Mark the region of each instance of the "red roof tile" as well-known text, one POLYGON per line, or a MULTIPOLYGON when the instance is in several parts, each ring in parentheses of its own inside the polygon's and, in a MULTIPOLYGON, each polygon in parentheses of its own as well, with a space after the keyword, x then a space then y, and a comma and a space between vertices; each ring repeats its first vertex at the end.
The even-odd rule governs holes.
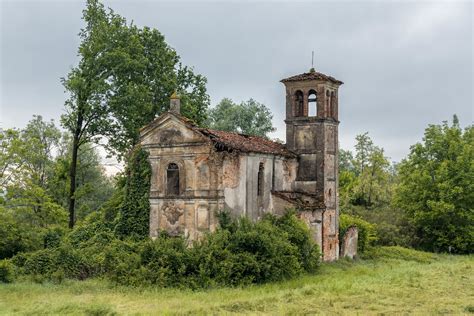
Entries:
POLYGON ((234 149, 243 152, 253 152, 279 155, 289 157, 296 157, 296 154, 287 149, 284 144, 278 143, 259 136, 253 136, 224 131, 214 130, 210 129, 198 128, 200 132, 211 139, 212 141, 221 146, 234 149))
POLYGON ((310 72, 297 75, 286 78, 281 80, 281 82, 286 83, 284 82, 300 81, 319 80, 323 80, 332 82, 338 84, 343 84, 343 82, 336 79, 330 76, 314 71, 310 71, 310 72))

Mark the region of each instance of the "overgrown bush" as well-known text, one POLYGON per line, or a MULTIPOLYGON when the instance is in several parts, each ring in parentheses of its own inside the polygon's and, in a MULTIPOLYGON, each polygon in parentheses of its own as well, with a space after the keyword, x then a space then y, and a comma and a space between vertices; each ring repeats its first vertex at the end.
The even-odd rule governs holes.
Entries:
POLYGON ((22 274, 30 275, 41 280, 45 278, 60 283, 64 278, 79 279, 101 276, 106 277, 115 283, 134 286, 151 285, 162 287, 177 287, 200 288, 224 285, 233 286, 281 280, 293 277, 305 271, 314 273, 320 261, 320 251, 311 239, 308 228, 291 212, 279 218, 268 215, 256 223, 244 218, 236 220, 228 219, 228 223, 213 233, 209 233, 190 247, 189 242, 182 237, 172 237, 162 234, 156 240, 118 239, 107 225, 100 225, 100 217, 86 221, 87 225, 78 226, 56 247, 18 255, 12 260, 22 274))
POLYGON ((60 227, 55 227, 57 228, 52 228, 46 231, 43 236, 43 240, 44 248, 54 248, 59 246, 62 239, 65 235, 66 233, 64 228, 60 227))
POLYGON ((344 236, 348 228, 352 226, 356 226, 358 230, 358 252, 362 253, 377 240, 376 231, 376 225, 370 223, 358 217, 353 216, 346 214, 340 214, 339 230, 340 242, 342 242, 344 236))
POLYGON ((279 217, 268 215, 267 216, 276 226, 284 231, 288 234, 288 240, 298 248, 299 256, 299 260, 301 263, 303 268, 308 272, 314 272, 319 265, 321 255, 320 250, 311 237, 309 229, 307 225, 296 217, 296 210, 288 210, 283 216, 279 217))
POLYGON ((375 245, 386 246, 399 246, 408 247, 413 246, 416 242, 416 237, 414 236, 413 227, 408 221, 403 211, 395 207, 388 205, 369 208, 367 208, 360 206, 344 206, 342 212, 349 215, 360 218, 370 223, 375 225, 376 234, 377 238, 374 242, 375 245))
POLYGON ((207 278, 216 280, 218 284, 234 285, 252 283, 260 283, 284 279, 297 275, 303 271, 297 246, 291 243, 286 232, 275 225, 269 220, 265 219, 253 224, 248 219, 242 218, 229 230, 224 229, 208 236, 194 247, 199 253, 200 257, 198 261, 200 272, 207 278))
POLYGON ((9 283, 13 282, 14 277, 13 266, 10 261, 6 260, 0 260, 0 283, 9 283))

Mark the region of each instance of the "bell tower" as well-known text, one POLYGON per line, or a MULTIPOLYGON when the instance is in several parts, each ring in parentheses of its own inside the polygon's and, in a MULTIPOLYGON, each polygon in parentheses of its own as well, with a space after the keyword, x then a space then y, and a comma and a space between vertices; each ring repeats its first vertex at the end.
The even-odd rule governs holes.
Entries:
POLYGON ((321 217, 322 225, 322 244, 323 252, 332 253, 326 260, 333 260, 338 258, 338 220, 339 216, 338 191, 338 87, 344 83, 332 77, 318 72, 311 68, 309 72, 297 75, 281 80, 286 89, 286 142, 287 148, 298 154, 298 167, 294 190, 315 196, 324 206, 321 217))

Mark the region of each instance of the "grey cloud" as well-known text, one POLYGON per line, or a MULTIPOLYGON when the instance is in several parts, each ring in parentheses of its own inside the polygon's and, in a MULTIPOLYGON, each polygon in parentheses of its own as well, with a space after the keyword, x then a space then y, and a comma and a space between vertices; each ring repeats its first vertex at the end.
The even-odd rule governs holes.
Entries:
MULTIPOLYGON (((331 75, 345 82, 340 91, 341 146, 345 148, 352 146, 355 135, 367 131, 392 159, 399 160, 407 154, 409 145, 419 141, 427 124, 449 119, 456 112, 464 125, 472 122, 473 93, 472 2, 259 2, 253 3, 121 1, 107 1, 106 5, 136 24, 158 28, 182 57, 183 62, 208 78, 208 89, 214 105, 223 97, 229 97, 237 101, 253 98, 268 105, 274 114, 274 122, 278 129, 274 136, 284 140, 284 91, 279 79, 309 70, 312 50, 316 51, 315 66, 320 71, 331 75)), ((83 2, 64 1, 18 2, 2 2, 1 43, 1 94, 2 120, 4 127, 24 126, 34 112, 58 119, 65 99, 59 80, 77 60, 76 54, 83 2)))

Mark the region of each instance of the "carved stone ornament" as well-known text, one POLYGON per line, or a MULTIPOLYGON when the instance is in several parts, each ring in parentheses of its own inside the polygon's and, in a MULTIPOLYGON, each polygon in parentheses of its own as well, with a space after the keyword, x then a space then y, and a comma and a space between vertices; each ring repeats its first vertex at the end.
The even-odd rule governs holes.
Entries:
POLYGON ((171 202, 168 202, 163 205, 161 212, 162 212, 162 219, 164 219, 166 223, 165 228, 166 226, 166 231, 171 235, 179 235, 180 233, 180 224, 179 220, 182 215, 184 214, 184 210, 178 207, 175 203, 171 202))
POLYGON ((166 144, 172 144, 180 141, 183 137, 181 131, 172 128, 172 129, 165 130, 161 131, 159 138, 159 143, 166 144))

